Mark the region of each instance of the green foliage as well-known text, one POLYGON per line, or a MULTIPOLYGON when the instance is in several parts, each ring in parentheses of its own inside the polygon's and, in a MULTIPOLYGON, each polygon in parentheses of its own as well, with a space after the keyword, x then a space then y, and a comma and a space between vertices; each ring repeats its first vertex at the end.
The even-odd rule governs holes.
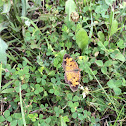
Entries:
POLYGON ((66 117, 68 120, 69 120, 67 116, 65 116, 65 118, 63 118, 61 115, 61 126, 67 126, 65 121, 67 120, 65 119, 66 117))
POLYGON ((5 14, 3 13, 8 13, 10 11, 11 5, 11 1, 9 0, 7 1, 5 1, 3 5, 3 12, 1 13, 5 14))
POLYGON ((8 63, 7 62, 7 57, 6 54, 7 56, 6 51, 8 47, 8 46, 0 37, 0 62, 4 64, 8 63))
POLYGON ((29 114, 28 117, 32 120, 30 121, 35 122, 37 117, 38 117, 38 114, 36 113, 34 114, 29 114))
POLYGON ((72 12, 76 12, 76 8, 77 8, 75 3, 74 0, 67 0, 65 4, 65 11, 68 16, 67 16, 70 22, 71 19, 70 16, 72 12))
POLYGON ((122 81, 121 80, 117 80, 111 79, 111 81, 110 79, 108 83, 107 81, 107 85, 114 90, 114 91, 116 95, 120 95, 121 94, 121 90, 122 89, 118 88, 122 86, 122 81))
POLYGON ((111 37, 114 33, 116 33, 118 29, 118 22, 115 20, 113 20, 112 23, 110 34, 111 37))
POLYGON ((100 41, 104 42, 105 41, 105 37, 103 32, 101 31, 98 32, 98 37, 100 41))
POLYGON ((103 66, 103 61, 101 60, 96 60, 96 64, 99 66, 103 66))
POLYGON ((1 126, 8 125, 16 126, 17 125, 21 126, 25 125, 42 126, 52 126, 59 125, 63 126, 76 125, 81 125, 98 126, 107 124, 110 125, 125 125, 125 96, 126 92, 125 88, 126 84, 126 74, 125 70, 126 66, 126 55, 125 50, 126 46, 125 42, 126 28, 125 20, 126 10, 125 2, 117 1, 113 0, 97 1, 86 0, 82 1, 66 0, 53 1, 47 0, 43 1, 37 0, 26 1, 15 0, 9 1, 5 0, 0 2, 0 30, 1 34, 0 41, 0 66, 0 91, 1 107, 0 124, 1 126), (64 77, 64 72, 62 67, 63 57, 67 52, 78 64, 81 74, 80 86, 76 92, 71 91, 68 84, 65 84, 64 77), (72 22, 71 17, 70 18, 72 12, 77 12, 79 16, 78 22, 72 22))
POLYGON ((79 48, 81 48, 83 50, 87 47, 88 43, 88 39, 89 39, 86 31, 82 28, 78 31, 77 30, 76 37, 76 43, 78 44, 79 48))
POLYGON ((112 5, 115 0, 105 0, 106 4, 110 6, 112 5))

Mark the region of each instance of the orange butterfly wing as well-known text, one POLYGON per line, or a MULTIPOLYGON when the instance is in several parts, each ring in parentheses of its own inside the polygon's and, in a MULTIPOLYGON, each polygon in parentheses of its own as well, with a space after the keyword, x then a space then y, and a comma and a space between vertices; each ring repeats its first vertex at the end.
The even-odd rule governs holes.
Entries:
POLYGON ((64 78, 65 76, 65 82, 69 84, 70 87, 73 92, 76 91, 77 91, 79 83, 80 83, 80 77, 81 79, 80 70, 78 67, 78 64, 69 56, 71 55, 65 54, 63 58, 63 64, 62 65, 65 72, 64 78))

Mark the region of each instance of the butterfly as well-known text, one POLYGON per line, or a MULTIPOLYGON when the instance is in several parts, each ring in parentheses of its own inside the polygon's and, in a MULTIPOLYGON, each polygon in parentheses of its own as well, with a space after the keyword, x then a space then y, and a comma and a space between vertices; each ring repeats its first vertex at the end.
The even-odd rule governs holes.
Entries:
POLYGON ((80 70, 78 66, 78 65, 75 60, 74 61, 72 57, 71 59, 71 56, 67 54, 65 54, 63 58, 63 61, 62 66, 65 72, 64 76, 65 80, 65 82, 69 84, 70 87, 73 92, 77 91, 78 87, 80 83, 81 75, 80 70))

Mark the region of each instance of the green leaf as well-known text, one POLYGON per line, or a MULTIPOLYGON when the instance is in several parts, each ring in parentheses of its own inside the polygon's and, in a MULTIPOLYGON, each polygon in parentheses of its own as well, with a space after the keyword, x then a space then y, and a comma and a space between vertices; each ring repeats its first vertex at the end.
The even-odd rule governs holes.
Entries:
POLYGON ((13 88, 9 88, 4 90, 0 93, 13 93, 14 90, 15 92, 15 89, 13 88))
POLYGON ((122 85, 122 80, 115 80, 115 83, 117 87, 121 87, 122 85))
POLYGON ((64 116, 63 118, 65 122, 69 122, 71 120, 69 120, 68 116, 64 116))
POLYGON ((79 113, 78 114, 78 119, 83 120, 84 119, 84 115, 79 113))
POLYGON ((31 62, 25 57, 22 57, 23 60, 27 62, 25 63, 27 63, 32 66, 33 66, 31 62))
POLYGON ((73 101, 78 101, 79 99, 79 97, 78 96, 74 96, 73 99, 73 101))
POLYGON ((42 105, 41 103, 40 108, 44 109, 45 108, 43 104, 42 105))
POLYGON ((61 126, 67 126, 65 122, 63 117, 62 116, 60 117, 61 121, 61 126))
POLYGON ((50 93, 54 93, 54 89, 50 89, 49 92, 50 93))
POLYGON ((122 81, 120 80, 116 80, 112 79, 108 81, 107 84, 109 87, 113 89, 116 95, 120 95, 121 93, 121 89, 119 88, 122 84, 122 81))
POLYGON ((82 28, 76 33, 76 42, 80 49, 81 47, 82 51, 84 49, 87 47, 89 38, 86 31, 82 28))
POLYGON ((121 89, 117 87, 113 89, 116 95, 120 95, 121 93, 121 89))
POLYGON ((49 96, 48 95, 47 91, 44 91, 44 93, 43 97, 49 96))
POLYGON ((42 92, 43 91, 43 87, 40 87, 39 90, 39 92, 42 92))
POLYGON ((22 16, 25 17, 26 15, 26 3, 28 3, 24 0, 22 0, 22 16))
POLYGON ((36 118, 33 118, 31 119, 33 123, 34 122, 36 121, 36 118))
POLYGON ((6 29, 9 23, 7 22, 3 22, 1 23, 0 24, 0 32, 5 29, 6 29))
POLYGON ((110 88, 116 88, 116 86, 113 79, 112 79, 108 81, 107 84, 110 88))
POLYGON ((2 116, 0 116, 0 122, 4 122, 5 120, 6 119, 2 116))
POLYGON ((35 94, 39 94, 39 91, 37 90, 34 91, 35 94))
POLYGON ((34 115, 33 114, 29 114, 28 117, 30 118, 34 118, 34 115))
POLYGON ((95 63, 99 66, 103 66, 103 61, 101 60, 96 60, 95 63))
POLYGON ((110 18, 108 17, 110 16, 106 15, 106 11, 107 11, 109 6, 106 4, 100 4, 102 5, 98 5, 95 10, 96 13, 101 14, 102 17, 105 18, 110 18))
POLYGON ((110 6, 112 5, 115 0, 105 0, 105 3, 110 6))
POLYGON ((16 80, 11 80, 13 81, 10 81, 3 86, 2 85, 2 90, 6 88, 16 80))
POLYGON ((72 115, 72 116, 74 119, 77 118, 77 112, 74 112, 72 115))
POLYGON ((110 34, 110 36, 111 36, 118 31, 118 22, 115 20, 113 20, 112 23, 110 34))
POLYGON ((51 120, 51 118, 49 116, 47 119, 46 117, 46 122, 49 124, 51 120))
POLYGON ((15 113, 13 114, 13 118, 14 118, 18 120, 21 118, 22 118, 22 117, 21 113, 15 113))
POLYGON ((56 68, 59 62, 59 58, 55 58, 53 62, 53 63, 56 68))
POLYGON ((12 117, 10 115, 8 118, 7 116, 7 121, 11 122, 12 121, 12 117))
POLYGON ((36 89, 39 89, 41 87, 39 86, 41 85, 37 84, 35 85, 36 89))
POLYGON ((99 31, 98 33, 98 37, 100 41, 104 42, 105 41, 105 37, 102 31, 99 31))
POLYGON ((119 61, 125 62, 125 57, 122 55, 124 54, 118 53, 115 58, 116 59, 121 60, 119 61))
POLYGON ((4 5, 4 1, 2 0, 1 0, 0 5, 0 7, 4 5))
POLYGON ((97 43, 98 45, 101 49, 102 50, 104 50, 105 52, 106 49, 102 42, 100 41, 97 43))
POLYGON ((107 67, 102 67, 101 70, 103 74, 107 74, 107 67))
POLYGON ((43 118, 43 114, 39 114, 39 119, 42 119, 43 118))
POLYGON ((55 90, 54 94, 58 96, 59 94, 60 96, 60 92, 57 90, 55 90))
POLYGON ((7 60, 6 51, 8 47, 8 46, 0 37, 0 62, 4 63, 5 65, 7 62, 7 60))
POLYGON ((19 120, 18 121, 18 126, 21 125, 19 126, 23 126, 23 120, 21 119, 19 120))
POLYGON ((50 76, 54 76, 55 75, 55 71, 53 70, 49 72, 48 75, 50 76))
POLYGON ((76 6, 75 2, 72 0, 67 0, 65 4, 65 12, 68 16, 69 22, 71 20, 70 16, 72 12, 75 12, 77 7, 76 6))
POLYGON ((8 13, 10 11, 11 5, 11 1, 9 0, 5 3, 4 2, 3 8, 3 12, 1 13, 8 13))
POLYGON ((75 107, 79 106, 79 102, 76 102, 73 104, 74 106, 75 107))
POLYGON ((121 38, 117 43, 117 46, 121 49, 123 49, 125 46, 124 42, 121 38))
POLYGON ((8 110, 7 109, 4 113, 5 118, 9 117, 10 115, 10 111, 8 110))
POLYGON ((51 78, 51 82, 54 83, 56 83, 56 79, 55 78, 51 78))
POLYGON ((72 113, 76 111, 76 108, 72 107, 71 110, 72 113))
POLYGON ((58 107, 54 107, 54 110, 56 114, 56 117, 58 117, 60 113, 59 110, 59 108, 58 107))
POLYGON ((13 120, 11 123, 11 126, 16 126, 18 121, 17 120, 13 120))
POLYGON ((29 86, 27 84, 23 84, 22 87, 22 89, 25 89, 29 86))
POLYGON ((73 102, 72 101, 68 101, 68 106, 73 107, 73 102))
POLYGON ((44 85, 46 84, 46 80, 44 79, 43 78, 41 84, 44 85))
POLYGON ((105 66, 111 66, 113 64, 112 60, 109 60, 105 62, 104 65, 105 66))
POLYGON ((66 42, 65 46, 66 46, 68 50, 72 47, 72 42, 66 42))
POLYGON ((83 109, 82 108, 78 108, 77 111, 79 113, 83 112, 83 109))
POLYGON ((123 77, 122 79, 122 85, 125 86, 126 86, 126 81, 123 77))
POLYGON ((117 59, 123 62, 125 61, 125 56, 124 58, 123 54, 121 54, 119 50, 113 50, 115 51, 110 54, 111 58, 115 60, 116 59, 117 59))
POLYGON ((67 99, 70 100, 72 100, 72 94, 70 93, 67 94, 67 99))
POLYGON ((109 45, 109 41, 105 41, 104 44, 105 47, 109 45))

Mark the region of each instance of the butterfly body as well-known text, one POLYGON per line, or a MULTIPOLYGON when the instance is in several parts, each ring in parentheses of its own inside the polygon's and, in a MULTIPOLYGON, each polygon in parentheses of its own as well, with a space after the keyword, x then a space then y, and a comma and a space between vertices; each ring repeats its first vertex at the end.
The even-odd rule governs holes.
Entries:
POLYGON ((64 79, 65 77, 65 82, 69 84, 70 87, 73 92, 77 91, 78 87, 78 86, 80 82, 81 75, 80 74, 80 70, 78 66, 78 65, 75 60, 74 61, 72 57, 71 59, 71 56, 67 54, 65 54, 63 58, 63 64, 62 65, 65 72, 64 79))

